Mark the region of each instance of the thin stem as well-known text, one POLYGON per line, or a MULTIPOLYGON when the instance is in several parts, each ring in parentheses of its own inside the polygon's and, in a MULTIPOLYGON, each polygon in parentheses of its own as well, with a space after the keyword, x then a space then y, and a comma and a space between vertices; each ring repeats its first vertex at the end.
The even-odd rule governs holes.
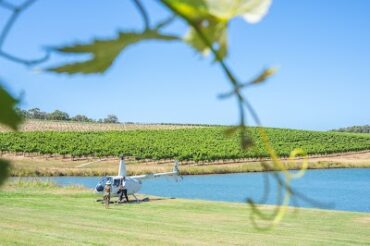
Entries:
POLYGON ((26 1, 23 5, 21 5, 20 9, 23 10, 24 10, 29 7, 29 6, 35 2, 37 1, 35 0, 30 0, 26 1))
POLYGON ((247 82, 249 83, 239 84, 236 86, 234 88, 231 92, 221 94, 218 96, 220 99, 224 99, 232 96, 240 91, 241 89, 246 88, 254 84, 251 82, 247 82))
POLYGON ((29 0, 24 3, 18 7, 18 6, 13 5, 1 0, 0 0, 0 4, 1 6, 10 10, 13 12, 7 22, 2 31, 0 35, 0 56, 1 56, 11 61, 23 64, 27 66, 29 66, 41 63, 45 61, 49 58, 49 52, 46 53, 44 57, 37 59, 29 60, 17 57, 6 52, 2 50, 2 48, 8 35, 14 24, 17 20, 21 13, 36 1, 37 0, 29 0))
MULTIPOLYGON (((244 126, 245 122, 245 114, 242 102, 239 99, 238 101, 239 110, 240 120, 240 125, 243 126, 244 126)), ((243 128, 244 130, 244 127, 243 128)))
POLYGON ((1 33, 0 38, 0 50, 3 45, 8 34, 11 28, 15 22, 19 15, 19 11, 14 11, 13 13, 6 24, 1 33))
POLYGON ((2 0, 0 0, 0 4, 1 6, 10 10, 13 11, 18 8, 12 4, 9 3, 2 0))
POLYGON ((142 17, 144 22, 144 26, 145 30, 146 30, 150 29, 150 23, 148 14, 145 8, 142 4, 140 0, 133 0, 134 4, 140 13, 142 17))
POLYGON ((262 124, 260 120, 258 115, 254 109, 246 98, 242 97, 242 101, 243 101, 245 106, 246 106, 248 110, 251 114, 254 120, 258 126, 262 126, 262 124))
POLYGON ((0 56, 1 56, 11 61, 23 64, 27 66, 30 66, 38 64, 44 62, 48 59, 50 55, 48 51, 45 55, 46 56, 37 59, 29 60, 17 57, 10 54, 4 52, 0 50, 0 56))
POLYGON ((0 35, 0 50, 10 30, 16 21, 22 11, 23 11, 36 1, 37 0, 29 0, 19 7, 16 7, 8 4, 4 2, 2 2, 3 6, 4 4, 12 7, 13 14, 11 16, 3 29, 2 33, 0 35))
POLYGON ((154 26, 154 29, 158 30, 170 24, 176 19, 176 15, 172 15, 174 16, 171 16, 165 19, 154 26))

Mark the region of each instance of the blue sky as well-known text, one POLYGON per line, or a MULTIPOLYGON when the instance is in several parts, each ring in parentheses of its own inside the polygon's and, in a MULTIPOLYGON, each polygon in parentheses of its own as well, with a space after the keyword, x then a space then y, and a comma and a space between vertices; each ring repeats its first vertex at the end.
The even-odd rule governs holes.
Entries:
MULTIPOLYGON (((250 89, 244 93, 252 103, 266 126, 289 128, 323 130, 354 125, 370 124, 370 14, 370 1, 352 1, 348 0, 334 1, 306 0, 294 1, 274 0, 268 15, 259 24, 251 25, 240 19, 233 20, 229 29, 229 56, 227 61, 241 80, 246 81, 254 77, 266 66, 277 65, 281 68, 278 74, 264 84, 250 89)), ((212 59, 199 56, 190 48, 182 43, 147 42, 131 47, 121 54, 112 67, 103 75, 85 75, 69 76, 38 72, 0 58, 0 75, 4 85, 16 96, 23 94, 22 108, 38 107, 45 111, 60 109, 72 115, 82 113, 94 118, 100 118, 112 113, 117 115, 121 121, 146 122, 233 124, 238 122, 237 108, 234 99, 218 100, 217 95, 230 90, 230 86, 217 64, 212 63, 212 59)), ((42 47, 88 41, 95 37, 107 38, 114 37, 117 30, 141 30, 142 22, 129 0, 100 1, 96 0, 54 1, 39 0, 21 16, 6 41, 4 49, 22 57, 35 57, 42 56, 42 47)), ((154 22, 168 14, 152 0, 143 0, 154 22)), ((47 64, 54 65, 72 58, 54 54, 47 64)), ((183 34, 187 29, 183 23, 177 22, 168 31, 183 34)), ((10 13, 0 8, 0 28, 10 13)))

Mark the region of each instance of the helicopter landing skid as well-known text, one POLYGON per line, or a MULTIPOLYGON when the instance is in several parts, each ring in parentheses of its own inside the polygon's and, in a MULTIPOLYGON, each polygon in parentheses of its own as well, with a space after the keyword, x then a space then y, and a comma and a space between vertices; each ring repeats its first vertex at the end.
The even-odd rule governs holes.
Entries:
MULTIPOLYGON (((114 202, 112 201, 109 203, 113 203, 122 204, 134 202, 138 203, 143 202, 149 202, 150 200, 150 198, 148 197, 146 197, 142 199, 141 200, 136 197, 136 196, 132 194, 134 196, 135 200, 133 201, 131 200, 130 202, 124 201, 126 200, 122 201, 118 201, 120 200, 114 202)), ((96 202, 101 202, 101 203, 105 200, 101 199, 96 199, 96 202)))
POLYGON ((139 202, 138 198, 134 195, 136 194, 132 194, 132 197, 133 195, 137 203, 138 202, 139 202))

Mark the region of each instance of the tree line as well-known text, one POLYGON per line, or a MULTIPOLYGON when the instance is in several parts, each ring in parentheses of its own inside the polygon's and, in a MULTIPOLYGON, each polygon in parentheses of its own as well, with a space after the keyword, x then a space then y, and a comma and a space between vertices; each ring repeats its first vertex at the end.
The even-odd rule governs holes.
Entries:
POLYGON ((77 115, 71 117, 68 113, 58 110, 56 110, 52 112, 46 112, 42 111, 38 108, 34 108, 26 110, 21 109, 16 107, 16 111, 18 115, 25 119, 51 120, 67 121, 86 122, 107 123, 120 123, 118 118, 116 115, 112 114, 107 115, 107 117, 95 120, 95 119, 90 118, 85 115, 81 114, 77 114, 77 115))
POLYGON ((343 132, 347 132, 362 133, 370 133, 370 125, 365 125, 363 126, 353 126, 344 128, 340 128, 333 131, 343 132))

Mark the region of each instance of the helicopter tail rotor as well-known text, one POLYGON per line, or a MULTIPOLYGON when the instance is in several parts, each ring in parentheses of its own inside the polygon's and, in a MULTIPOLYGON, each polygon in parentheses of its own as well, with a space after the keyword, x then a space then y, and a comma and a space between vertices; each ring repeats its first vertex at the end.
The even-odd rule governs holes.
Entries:
POLYGON ((183 179, 182 175, 180 175, 179 164, 178 160, 175 160, 175 163, 173 168, 173 172, 175 173, 176 180, 177 182, 179 177, 182 181, 183 179))

